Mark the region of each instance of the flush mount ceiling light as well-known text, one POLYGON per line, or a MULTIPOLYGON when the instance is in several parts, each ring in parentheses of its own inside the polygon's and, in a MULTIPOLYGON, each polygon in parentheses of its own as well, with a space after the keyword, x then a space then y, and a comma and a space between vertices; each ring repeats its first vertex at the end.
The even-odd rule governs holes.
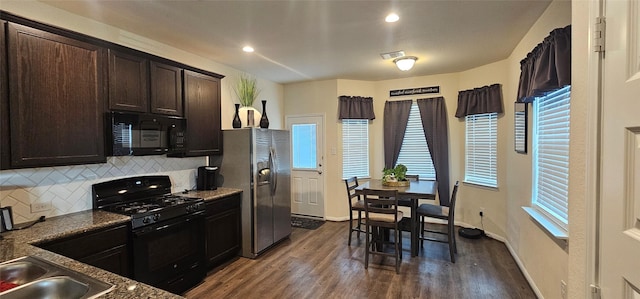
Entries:
POLYGON ((396 64, 396 66, 402 71, 406 71, 411 70, 418 58, 414 56, 405 56, 403 57, 397 58, 392 61, 396 64))
POLYGON ((249 53, 254 52, 254 48, 253 48, 250 46, 246 46, 241 49, 245 52, 249 53))

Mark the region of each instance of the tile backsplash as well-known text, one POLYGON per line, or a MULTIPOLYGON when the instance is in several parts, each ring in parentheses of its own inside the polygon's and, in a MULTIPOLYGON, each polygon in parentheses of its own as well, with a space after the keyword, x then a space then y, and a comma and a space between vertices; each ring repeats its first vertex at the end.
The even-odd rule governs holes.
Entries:
POLYGON ((170 175, 174 192, 195 188, 195 174, 198 166, 206 165, 206 157, 182 158, 168 158, 164 156, 121 156, 117 157, 109 157, 106 164, 94 164, 9 170, 0 171, 0 207, 11 206, 15 223, 21 223, 35 220, 42 215, 51 217, 92 209, 91 186, 96 183, 129 176, 148 175, 170 175), (52 207, 48 210, 41 212, 31 213, 31 207, 33 203, 48 203, 52 207))

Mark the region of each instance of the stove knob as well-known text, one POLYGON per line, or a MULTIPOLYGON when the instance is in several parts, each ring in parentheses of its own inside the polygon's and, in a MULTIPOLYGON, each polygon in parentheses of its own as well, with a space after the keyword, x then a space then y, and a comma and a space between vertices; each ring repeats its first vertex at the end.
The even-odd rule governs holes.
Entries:
POLYGON ((156 221, 158 221, 160 217, 160 214, 154 214, 153 216, 153 220, 156 221))
POLYGON ((147 224, 151 221, 151 217, 149 216, 145 216, 143 219, 143 223, 147 224))

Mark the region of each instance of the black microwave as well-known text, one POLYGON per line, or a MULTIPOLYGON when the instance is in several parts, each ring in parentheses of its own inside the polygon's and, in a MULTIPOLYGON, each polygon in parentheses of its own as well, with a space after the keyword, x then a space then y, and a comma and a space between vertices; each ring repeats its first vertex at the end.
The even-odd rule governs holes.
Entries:
POLYGON ((118 112, 111 112, 109 116, 111 127, 111 152, 112 156, 131 156, 173 154, 183 154, 186 148, 185 130, 186 120, 180 117, 118 112))

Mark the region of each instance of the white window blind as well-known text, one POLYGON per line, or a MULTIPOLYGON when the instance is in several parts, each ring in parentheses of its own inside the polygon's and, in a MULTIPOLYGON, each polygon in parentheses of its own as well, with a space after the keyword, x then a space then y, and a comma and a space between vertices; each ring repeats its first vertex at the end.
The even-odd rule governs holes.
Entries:
POLYGON ((570 85, 542 97, 536 98, 534 103, 533 162, 533 206, 539 210, 557 224, 566 230, 568 223, 568 181, 569 159, 569 137, 570 85))
POLYGON ((408 167, 407 174, 417 174, 422 179, 435 180, 435 172, 432 160, 426 141, 423 129, 420 112, 417 103, 414 102, 411 107, 410 114, 399 156, 396 164, 402 164, 408 167))
POLYGON ((497 113, 486 113, 466 116, 466 140, 465 147, 466 151, 465 174, 465 182, 492 187, 497 187, 497 113))
POLYGON ((359 177, 370 177, 369 170, 369 147, 368 124, 368 120, 364 119, 343 119, 342 124, 343 163, 343 178, 347 178, 355 176, 359 177))

